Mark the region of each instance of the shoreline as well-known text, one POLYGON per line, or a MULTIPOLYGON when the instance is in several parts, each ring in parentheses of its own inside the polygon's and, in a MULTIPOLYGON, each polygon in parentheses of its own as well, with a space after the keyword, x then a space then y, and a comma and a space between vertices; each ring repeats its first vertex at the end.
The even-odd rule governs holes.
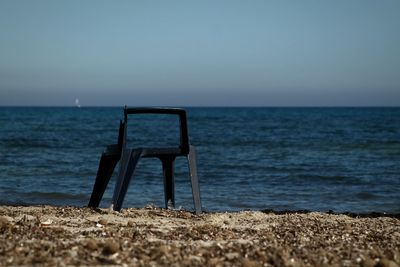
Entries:
POLYGON ((17 266, 38 264, 48 266, 86 265, 91 266, 105 265, 124 266, 294 266, 400 266, 400 221, 399 214, 341 214, 304 211, 251 211, 206 213, 198 216, 186 211, 167 210, 153 207, 124 209, 120 212, 113 212, 106 209, 93 210, 88 208, 53 206, 4 206, 0 207, 0 239, 0 262, 6 266, 17 266))

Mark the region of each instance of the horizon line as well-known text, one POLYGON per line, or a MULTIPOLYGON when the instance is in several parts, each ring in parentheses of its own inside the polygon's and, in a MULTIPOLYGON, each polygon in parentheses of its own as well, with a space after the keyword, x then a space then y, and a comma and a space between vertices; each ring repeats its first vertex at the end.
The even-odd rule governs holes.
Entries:
POLYGON ((0 105, 0 108, 74 108, 78 109, 87 108, 123 108, 124 106, 131 107, 173 107, 196 108, 400 108, 400 105, 253 105, 192 105, 87 105, 78 107, 74 105, 0 105))

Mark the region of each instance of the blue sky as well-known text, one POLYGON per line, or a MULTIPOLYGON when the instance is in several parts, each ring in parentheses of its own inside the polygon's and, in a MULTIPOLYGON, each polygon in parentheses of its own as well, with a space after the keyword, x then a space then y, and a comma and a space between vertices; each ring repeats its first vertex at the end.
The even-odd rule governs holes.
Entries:
POLYGON ((113 105, 222 106, 232 105, 259 106, 349 106, 400 105, 400 1, 339 0, 334 1, 145 1, 28 1, 0 0, 0 105, 74 105, 75 98, 79 98, 82 105, 113 105))

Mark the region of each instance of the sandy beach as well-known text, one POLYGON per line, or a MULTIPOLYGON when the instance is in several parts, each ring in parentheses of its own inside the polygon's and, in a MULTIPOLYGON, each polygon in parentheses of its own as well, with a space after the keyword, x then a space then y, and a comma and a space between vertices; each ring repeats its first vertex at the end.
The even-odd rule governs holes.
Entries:
POLYGON ((301 266, 400 266, 400 218, 379 216, 359 217, 312 212, 308 213, 282 213, 247 211, 231 213, 208 213, 198 216, 188 212, 161 209, 150 206, 142 209, 123 209, 120 213, 110 211, 106 209, 94 210, 87 208, 40 206, 22 207, 0 206, 0 262, 2 266, 28 266, 32 265, 57 266, 79 265, 96 266, 100 265, 117 266, 301 266))

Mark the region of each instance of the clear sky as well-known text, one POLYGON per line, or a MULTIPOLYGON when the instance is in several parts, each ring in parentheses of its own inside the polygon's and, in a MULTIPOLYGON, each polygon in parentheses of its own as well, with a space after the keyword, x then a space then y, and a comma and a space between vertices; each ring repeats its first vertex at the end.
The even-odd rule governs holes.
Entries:
POLYGON ((0 105, 73 105, 78 97, 82 106, 99 105, 111 105, 224 106, 228 105, 287 106, 319 106, 400 105, 400 1, 392 0, 280 1, 257 0, 197 1, 108 1, 0 0, 0 105))

